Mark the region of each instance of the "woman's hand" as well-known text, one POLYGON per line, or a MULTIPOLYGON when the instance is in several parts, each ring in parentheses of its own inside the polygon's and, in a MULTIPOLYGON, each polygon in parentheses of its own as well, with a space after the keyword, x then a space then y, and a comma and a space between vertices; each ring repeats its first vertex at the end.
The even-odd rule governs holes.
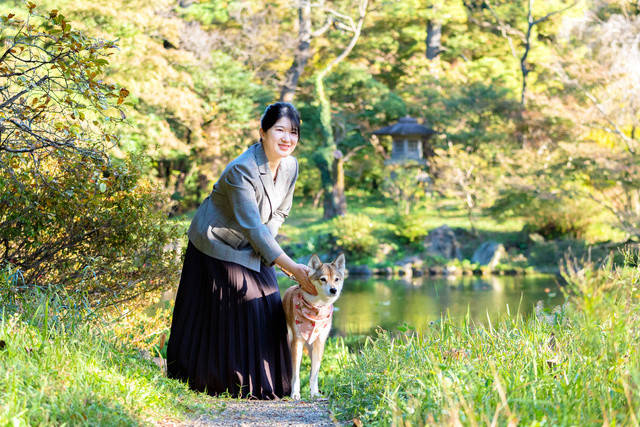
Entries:
POLYGON ((311 282, 308 276, 309 272, 311 272, 311 268, 306 265, 302 264, 297 264, 292 272, 296 280, 299 284, 302 290, 312 295, 317 295, 317 291, 315 287, 311 282))
POLYGON ((312 268, 304 264, 299 264, 294 261, 283 252, 280 256, 275 259, 275 263, 281 267, 286 272, 291 273, 304 291, 312 295, 317 295, 317 291, 315 287, 311 282, 308 275, 312 268))

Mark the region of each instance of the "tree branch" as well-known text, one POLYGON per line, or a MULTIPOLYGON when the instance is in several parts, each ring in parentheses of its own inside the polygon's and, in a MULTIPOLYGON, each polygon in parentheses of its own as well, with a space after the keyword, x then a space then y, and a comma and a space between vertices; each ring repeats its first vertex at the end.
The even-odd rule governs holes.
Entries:
POLYGON ((12 103, 21 96, 30 91, 34 88, 41 85, 48 80, 49 80, 49 76, 43 76, 38 82, 34 83, 31 85, 26 89, 21 92, 18 93, 1 104, 0 105, 0 109, 4 108, 8 105, 12 103))

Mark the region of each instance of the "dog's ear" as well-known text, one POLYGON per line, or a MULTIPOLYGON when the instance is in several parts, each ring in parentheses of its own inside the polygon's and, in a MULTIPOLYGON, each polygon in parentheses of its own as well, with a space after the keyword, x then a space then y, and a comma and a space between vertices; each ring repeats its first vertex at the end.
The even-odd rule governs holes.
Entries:
POLYGON ((315 271, 316 270, 317 270, 321 267, 322 263, 318 256, 315 254, 313 254, 310 259, 308 263, 308 266, 315 271))
POLYGON ((342 253, 331 263, 343 274, 344 274, 346 261, 344 253, 342 253))

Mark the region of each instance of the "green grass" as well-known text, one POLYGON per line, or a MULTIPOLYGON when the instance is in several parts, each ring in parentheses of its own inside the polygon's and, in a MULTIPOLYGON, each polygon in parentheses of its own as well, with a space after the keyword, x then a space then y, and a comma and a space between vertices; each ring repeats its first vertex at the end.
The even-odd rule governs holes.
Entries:
MULTIPOLYGON (((446 199, 434 199, 412 210, 410 221, 402 225, 398 224, 397 207, 380 198, 354 193, 348 195, 348 212, 352 215, 364 215, 372 222, 371 232, 377 247, 366 252, 346 249, 351 263, 382 267, 391 266, 410 255, 419 255, 428 260, 421 243, 430 231, 445 224, 455 229, 464 259, 470 260, 474 252, 483 241, 492 240, 503 243, 508 251, 508 257, 502 261, 504 269, 524 269, 550 273, 558 272, 558 264, 566 251, 571 250, 574 255, 581 257, 591 249, 586 241, 570 239, 536 242, 530 239, 528 233, 523 231, 524 221, 518 218, 513 218, 503 221, 484 215, 475 216, 473 225, 478 234, 474 236, 466 211, 458 207, 454 201, 446 199), (401 227, 412 227, 408 232, 402 232, 401 227), (408 235, 414 238, 413 244, 407 240, 408 235)), ((281 235, 287 236, 283 243, 283 248, 295 258, 303 260, 312 253, 327 253, 333 244, 327 236, 332 233, 340 235, 350 234, 336 229, 332 223, 322 219, 322 207, 316 208, 299 202, 291 209, 291 214, 281 229, 281 235)), ((594 258, 600 258, 608 254, 608 250, 593 249, 594 258)))
MULTIPOLYGON (((481 424, 576 425, 632 425, 640 418, 640 274, 638 256, 626 254, 624 267, 567 264, 568 302, 564 307, 524 318, 515 311, 484 325, 444 318, 418 331, 406 325, 397 331, 380 331, 376 337, 331 338, 321 368, 320 387, 330 398, 333 413, 341 420, 359 419, 367 425, 414 424, 481 424)), ((168 331, 170 303, 157 298, 151 308, 132 307, 131 315, 118 318, 104 311, 93 313, 75 299, 32 289, 17 295, 6 273, 0 287, 3 308, 0 317, 0 425, 133 425, 194 420, 201 414, 217 414, 224 406, 224 400, 192 392, 181 382, 167 379, 156 365, 141 356, 140 348, 163 354, 158 339, 168 331)), ((304 356, 302 397, 308 397, 308 357, 304 356)))
POLYGON ((65 308, 66 302, 58 297, 38 292, 29 292, 26 299, 14 305, 3 293, 3 310, 0 314, 0 374, 0 425, 137 425, 161 422, 176 422, 195 418, 201 413, 214 411, 221 404, 207 396, 192 392, 183 383, 166 378, 154 363, 143 358, 135 347, 119 341, 108 323, 95 317, 89 322, 86 313, 70 312, 65 308))
POLYGON ((596 269, 588 265, 584 268, 573 268, 569 276, 571 296, 565 306, 554 313, 547 311, 525 318, 515 313, 506 315, 496 324, 477 325, 467 321, 457 323, 445 318, 420 332, 409 329, 395 333, 383 331, 360 346, 347 346, 339 340, 332 342, 338 368, 324 378, 324 390, 330 394, 332 409, 339 419, 359 418, 365 425, 402 425, 445 424, 486 425, 515 423, 525 425, 637 425, 640 414, 640 359, 638 343, 640 339, 640 272, 637 267, 596 269))

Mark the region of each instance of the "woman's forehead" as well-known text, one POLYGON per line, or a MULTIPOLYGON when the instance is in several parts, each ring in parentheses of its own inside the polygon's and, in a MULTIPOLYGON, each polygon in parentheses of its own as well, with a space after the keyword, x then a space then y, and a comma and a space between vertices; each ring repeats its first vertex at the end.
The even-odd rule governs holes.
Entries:
POLYGON ((280 126, 288 128, 292 128, 293 126, 291 121, 288 117, 284 116, 286 117, 282 117, 275 122, 273 126, 280 126))

